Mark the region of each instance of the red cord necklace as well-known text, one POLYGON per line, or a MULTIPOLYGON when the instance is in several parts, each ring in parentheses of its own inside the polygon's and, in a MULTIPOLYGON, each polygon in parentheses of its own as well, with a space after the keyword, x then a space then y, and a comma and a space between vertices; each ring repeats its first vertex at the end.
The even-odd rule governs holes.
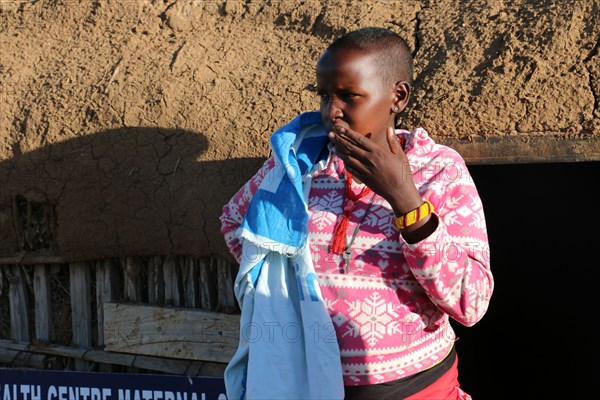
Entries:
POLYGON ((369 193, 373 193, 369 206, 372 204, 375 194, 366 184, 359 194, 354 194, 352 190, 352 176, 350 172, 346 170, 345 189, 346 196, 343 207, 343 212, 342 217, 335 229, 330 249, 331 252, 337 254, 343 254, 347 266, 351 255, 349 247, 352 243, 357 232, 364 219, 368 210, 366 210, 362 220, 357 227, 350 243, 346 244, 346 232, 348 227, 350 215, 358 201, 369 193))

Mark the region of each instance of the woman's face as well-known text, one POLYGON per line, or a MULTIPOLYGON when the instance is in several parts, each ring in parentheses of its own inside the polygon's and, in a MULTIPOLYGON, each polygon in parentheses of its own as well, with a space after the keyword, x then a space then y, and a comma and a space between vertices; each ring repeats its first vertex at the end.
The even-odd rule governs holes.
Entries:
POLYGON ((385 82, 376 62, 376 53, 361 52, 350 50, 336 50, 325 52, 318 61, 316 69, 317 81, 317 92, 320 98, 320 109, 322 122, 327 131, 332 130, 333 126, 339 125, 353 130, 370 138, 380 144, 386 144, 386 129, 394 124, 394 113, 391 109, 397 104, 397 93, 393 82, 385 82))

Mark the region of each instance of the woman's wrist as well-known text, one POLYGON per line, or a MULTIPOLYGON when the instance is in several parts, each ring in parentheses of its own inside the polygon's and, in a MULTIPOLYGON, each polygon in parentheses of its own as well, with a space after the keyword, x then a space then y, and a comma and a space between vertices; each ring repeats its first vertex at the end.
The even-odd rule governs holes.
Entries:
POLYGON ((395 225, 399 228, 404 239, 408 243, 416 243, 428 237, 437 229, 438 223, 438 219, 434 213, 433 205, 423 199, 415 187, 415 192, 411 197, 405 194, 396 196, 389 202, 395 214, 395 225))
POLYGON ((406 214, 422 205, 424 202, 424 200, 416 189, 410 193, 399 193, 392 195, 388 198, 388 202, 392 208, 393 211, 396 217, 399 217, 406 214))

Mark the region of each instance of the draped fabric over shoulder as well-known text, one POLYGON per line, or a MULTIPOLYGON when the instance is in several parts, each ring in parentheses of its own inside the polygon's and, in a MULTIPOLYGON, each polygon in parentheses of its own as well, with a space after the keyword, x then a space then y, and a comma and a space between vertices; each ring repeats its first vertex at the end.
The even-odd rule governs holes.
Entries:
POLYGON ((343 399, 344 392, 339 349, 335 334, 325 335, 328 328, 333 334, 333 325, 321 294, 307 242, 308 234, 308 214, 307 199, 310 188, 312 173, 325 165, 327 134, 321 125, 319 112, 308 112, 300 115, 272 135, 271 142, 274 156, 274 166, 263 179, 252 199, 240 227, 235 234, 243 246, 239 257, 240 267, 235 283, 235 293, 242 310, 239 347, 224 373, 227 395, 231 399, 296 399, 300 398, 343 399))

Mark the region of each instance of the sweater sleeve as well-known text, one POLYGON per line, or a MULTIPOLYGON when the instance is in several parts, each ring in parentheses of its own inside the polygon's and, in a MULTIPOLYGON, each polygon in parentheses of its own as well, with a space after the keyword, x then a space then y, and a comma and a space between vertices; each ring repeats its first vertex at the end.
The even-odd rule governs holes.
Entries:
POLYGON ((267 173, 274 167, 274 158, 270 157, 265 162, 258 172, 242 186, 224 206, 220 217, 221 227, 221 233, 230 252, 239 263, 242 251, 242 246, 237 233, 238 228, 240 227, 253 196, 259 187, 267 173))
POLYGON ((472 326, 481 319, 487 310, 493 290, 494 282, 490 267, 489 244, 483 206, 476 187, 462 158, 450 148, 443 155, 432 160, 417 172, 427 176, 422 186, 422 196, 433 203, 436 215, 439 221, 437 229, 427 238, 417 243, 409 244, 400 236, 400 241, 408 264, 415 277, 425 290, 429 298, 438 308, 463 325, 472 326), (425 175, 423 168, 433 172, 425 175))

